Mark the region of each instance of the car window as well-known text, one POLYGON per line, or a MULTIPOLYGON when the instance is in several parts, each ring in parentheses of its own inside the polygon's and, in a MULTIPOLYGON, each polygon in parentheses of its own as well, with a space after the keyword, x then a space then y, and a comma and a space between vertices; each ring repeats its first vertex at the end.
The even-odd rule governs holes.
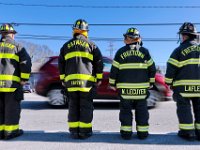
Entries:
POLYGON ((112 64, 112 60, 105 58, 103 58, 104 67, 103 70, 105 72, 110 72, 110 71, 112 64))

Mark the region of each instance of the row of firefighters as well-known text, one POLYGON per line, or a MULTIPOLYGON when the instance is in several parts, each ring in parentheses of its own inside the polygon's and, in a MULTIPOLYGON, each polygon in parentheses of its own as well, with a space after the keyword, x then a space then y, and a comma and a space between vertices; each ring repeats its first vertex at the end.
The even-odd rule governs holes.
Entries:
MULTIPOLYGON (((69 102, 68 124, 71 137, 84 139, 90 137, 92 133, 93 105, 93 99, 96 92, 96 87, 101 84, 101 80, 103 77, 103 64, 101 52, 97 46, 88 39, 88 23, 82 19, 78 19, 73 26, 73 37, 62 46, 59 57, 59 63, 60 79, 67 95, 69 102)), ((149 95, 149 90, 154 84, 156 71, 154 62, 148 50, 143 47, 142 39, 138 30, 132 27, 128 29, 124 35, 123 33, 125 46, 121 47, 116 53, 111 68, 109 82, 112 89, 118 88, 120 100, 120 110, 119 119, 121 123, 120 134, 123 139, 130 139, 132 135, 132 120, 133 118, 132 109, 135 108, 135 115, 137 135, 139 139, 144 139, 148 137, 149 133, 148 131, 149 127, 149 113, 147 107, 147 98, 149 95)), ((167 68, 165 81, 173 90, 173 97, 177 105, 177 114, 179 122, 179 129, 178 136, 188 140, 200 139, 200 46, 197 42, 198 34, 195 27, 192 23, 186 22, 180 27, 178 34, 179 34, 180 46, 173 51, 167 63, 167 68), (191 109, 191 103, 194 111, 194 118, 191 109)), ((11 24, 3 24, 0 28, 1 39, 0 42, 0 139, 11 139, 19 136, 23 134, 23 130, 19 128, 20 111, 21 111, 20 103, 23 98, 22 86, 28 81, 31 71, 31 59, 25 48, 17 43, 14 39, 16 32, 11 24)))

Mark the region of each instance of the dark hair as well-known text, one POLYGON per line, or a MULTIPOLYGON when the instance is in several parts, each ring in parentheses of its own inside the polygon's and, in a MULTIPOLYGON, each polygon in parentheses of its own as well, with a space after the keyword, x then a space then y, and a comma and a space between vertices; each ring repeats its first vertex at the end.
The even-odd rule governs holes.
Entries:
POLYGON ((181 35, 185 35, 189 37, 189 39, 191 39, 192 40, 197 38, 197 35, 190 34, 184 33, 181 35))

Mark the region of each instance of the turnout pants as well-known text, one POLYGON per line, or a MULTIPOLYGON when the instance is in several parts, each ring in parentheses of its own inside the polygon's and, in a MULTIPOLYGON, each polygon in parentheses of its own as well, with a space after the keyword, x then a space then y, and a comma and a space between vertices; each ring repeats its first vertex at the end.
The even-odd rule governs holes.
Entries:
POLYGON ((19 123, 21 108, 20 104, 22 99, 22 98, 18 96, 24 93, 19 93, 19 91, 17 90, 14 92, 0 92, 0 133, 1 135, 7 132, 10 133, 14 132, 19 129, 19 123))
POLYGON ((135 109, 135 114, 136 128, 137 132, 148 132, 148 128, 149 126, 148 122, 149 116, 147 105, 147 103, 146 99, 144 100, 127 100, 120 98, 120 112, 119 119, 121 123, 121 126, 120 131, 132 133, 132 122, 133 118, 132 109, 135 109))
POLYGON ((176 101, 177 107, 177 114, 179 122, 179 129, 187 133, 190 132, 190 133, 195 131, 196 129, 196 133, 199 137, 200 135, 200 97, 186 98, 181 96, 181 95, 177 93, 173 95, 174 100, 176 101), (194 118, 194 123, 193 120, 193 116, 191 106, 192 108, 193 106, 194 118), (191 105, 192 102, 192 106, 191 105))
POLYGON ((68 93, 69 99, 69 109, 68 118, 69 130, 70 132, 81 133, 88 133, 92 132, 92 128, 93 112, 93 100, 96 89, 94 88, 93 88, 89 91, 91 92, 79 92, 81 91, 70 92, 68 93))

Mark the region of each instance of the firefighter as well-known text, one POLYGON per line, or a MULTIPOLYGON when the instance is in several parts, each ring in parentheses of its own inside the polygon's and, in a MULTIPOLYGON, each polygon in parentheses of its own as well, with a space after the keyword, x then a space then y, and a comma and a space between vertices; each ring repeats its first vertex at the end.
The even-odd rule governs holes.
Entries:
POLYGON ((190 140, 195 140, 195 130, 198 140, 200 140, 200 47, 196 40, 198 36, 195 26, 189 22, 185 22, 180 28, 178 33, 181 41, 180 46, 175 49, 172 53, 167 63, 167 69, 165 81, 167 84, 171 85, 174 92, 173 97, 176 102, 177 106, 177 114, 179 122, 179 129, 178 136, 185 139, 190 140), (195 121, 193 124, 193 118, 191 108, 191 103, 192 103, 194 114, 195 121))
POLYGON ((0 139, 4 139, 6 140, 14 138, 19 136, 23 134, 23 130, 19 129, 19 124, 21 108, 20 104, 23 97, 22 85, 24 85, 28 80, 30 75, 31 69, 31 60, 24 47, 23 47, 14 41, 14 39, 16 32, 11 24, 3 24, 0 28, 1 39, 0 42, 0 139))
POLYGON ((79 138, 84 139, 90 137, 92 134, 93 105, 93 100, 96 90, 96 86, 101 84, 102 75, 103 69, 103 65, 102 56, 100 51, 98 47, 92 42, 88 38, 88 23, 82 19, 78 19, 73 26, 73 38, 64 44, 60 51, 59 60, 59 64, 60 78, 63 84, 66 88, 67 93, 69 100, 69 105, 68 122, 70 134, 72 138, 79 138))
POLYGON ((148 123, 149 115, 147 107, 147 98, 149 94, 148 89, 152 85, 154 84, 155 80, 155 76, 156 70, 154 62, 151 57, 147 49, 142 46, 141 38, 139 32, 136 28, 129 28, 124 35, 124 42, 126 45, 118 50, 113 61, 109 81, 110 85, 113 90, 115 86, 118 89, 120 98, 120 111, 119 118, 121 125, 120 131, 122 139, 130 139, 132 135, 132 115, 133 117, 132 110, 134 107, 135 111, 135 115, 137 135, 139 139, 144 139, 148 137, 148 129, 149 125, 148 123))

